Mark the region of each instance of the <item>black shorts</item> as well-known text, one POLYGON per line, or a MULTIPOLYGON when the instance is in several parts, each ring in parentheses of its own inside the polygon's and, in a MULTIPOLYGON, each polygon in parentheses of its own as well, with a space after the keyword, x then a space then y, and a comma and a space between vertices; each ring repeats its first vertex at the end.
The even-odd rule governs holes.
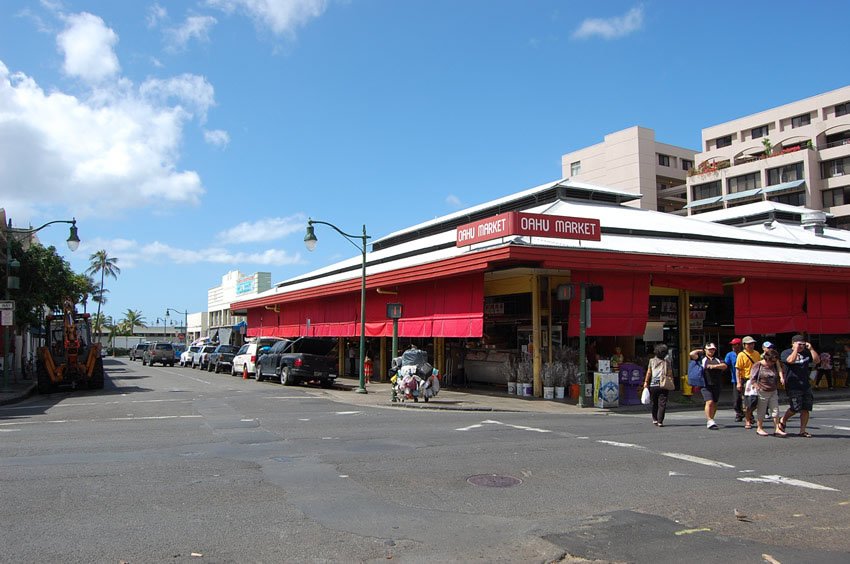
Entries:
POLYGON ((787 394, 790 410, 796 412, 806 411, 810 412, 813 408, 813 395, 811 389, 805 390, 788 390, 787 394))
POLYGON ((752 410, 756 409, 758 402, 758 395, 752 395, 748 396, 744 395, 743 398, 743 404, 744 408, 752 410))
POLYGON ((701 388, 701 393, 704 400, 706 402, 710 401, 719 402, 721 386, 719 384, 717 385, 706 386, 701 388))

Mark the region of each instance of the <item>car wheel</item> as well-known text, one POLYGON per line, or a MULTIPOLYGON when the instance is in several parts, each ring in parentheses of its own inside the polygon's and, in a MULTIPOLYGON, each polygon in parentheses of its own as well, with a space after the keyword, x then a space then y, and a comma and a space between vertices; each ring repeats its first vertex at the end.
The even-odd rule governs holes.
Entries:
POLYGON ((320 386, 323 388, 332 388, 334 384, 334 380, 324 379, 320 381, 320 386))
POLYGON ((287 386, 291 386, 295 384, 294 380, 291 374, 291 370, 289 366, 285 366, 281 368, 280 379, 281 384, 287 386))
POLYGON ((143 366, 146 366, 147 364, 147 363, 143 358, 142 361, 143 366))
POLYGON ((231 371, 230 372, 231 376, 235 377, 237 374, 235 365, 234 363, 231 367, 231 371))
POLYGON ((264 377, 262 373, 262 369, 260 364, 256 364, 255 367, 255 378, 256 382, 260 382, 263 381, 264 377))
POLYGON ((214 373, 218 374, 219 373, 221 372, 220 363, 216 362, 214 369, 214 373))
POLYGON ((211 362, 208 362, 207 365, 207 370, 208 372, 212 372, 213 370, 213 366, 211 362))

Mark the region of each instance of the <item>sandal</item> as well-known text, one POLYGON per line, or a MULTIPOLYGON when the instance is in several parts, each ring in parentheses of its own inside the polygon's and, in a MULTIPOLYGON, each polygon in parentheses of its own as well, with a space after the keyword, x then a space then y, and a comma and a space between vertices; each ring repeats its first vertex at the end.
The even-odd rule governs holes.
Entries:
POLYGON ((750 430, 748 429, 752 429, 752 425, 748 420, 745 425, 745 429, 750 430))
POLYGON ((778 430, 773 433, 775 437, 787 437, 787 433, 783 431, 778 430))
POLYGON ((785 423, 780 420, 778 424, 777 430, 781 433, 786 434, 786 423, 785 423))
POLYGON ((759 436, 760 436, 766 437, 770 435, 765 431, 762 429, 760 429, 756 431, 759 436))
POLYGON ((809 438, 813 437, 814 436, 810 433, 805 431, 801 432, 799 434, 800 437, 809 438))

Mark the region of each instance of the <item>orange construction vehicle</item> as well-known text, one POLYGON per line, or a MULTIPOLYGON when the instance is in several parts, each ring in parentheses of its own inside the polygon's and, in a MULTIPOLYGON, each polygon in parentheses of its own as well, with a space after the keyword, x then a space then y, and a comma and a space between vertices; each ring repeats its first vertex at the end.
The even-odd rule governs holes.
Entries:
POLYGON ((61 314, 56 313, 45 317, 46 333, 46 344, 37 350, 37 381, 39 393, 49 393, 61 387, 102 389, 104 385, 104 372, 101 354, 101 345, 92 341, 90 314, 78 314, 72 300, 65 300, 61 314))

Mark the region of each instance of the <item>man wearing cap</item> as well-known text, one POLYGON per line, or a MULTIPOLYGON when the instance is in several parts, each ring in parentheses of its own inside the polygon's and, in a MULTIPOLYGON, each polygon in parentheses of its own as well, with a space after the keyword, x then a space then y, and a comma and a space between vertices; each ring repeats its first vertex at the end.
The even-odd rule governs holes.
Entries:
POLYGON ((758 395, 745 395, 746 384, 750 377, 750 369, 757 363, 761 361, 761 354, 755 350, 756 340, 750 336, 746 336, 741 340, 744 348, 738 355, 736 361, 737 387, 738 393, 744 395, 743 401, 746 421, 745 426, 746 429, 751 429, 753 422, 753 411, 757 404, 758 399, 758 395))
POLYGON ((779 421, 781 431, 785 431, 789 419, 799 412, 800 415, 800 437, 809 437, 813 436, 806 430, 810 412, 813 407, 813 397, 809 377, 811 369, 811 363, 818 364, 820 360, 819 355, 812 346, 803 336, 798 334, 793 336, 791 340, 791 348, 787 349, 781 353, 780 358, 785 366, 786 376, 785 383, 789 404, 789 408, 779 421))
POLYGON ((732 350, 726 354, 724 361, 728 368, 731 375, 732 390, 733 396, 733 405, 735 413, 735 421, 740 422, 744 420, 743 401, 743 394, 738 393, 736 368, 737 356, 742 351, 742 340, 739 338, 734 338, 728 343, 732 346, 732 350))
POLYGON ((717 430, 718 426, 714 419, 716 413, 719 400, 723 373, 728 366, 716 356, 717 348, 714 343, 707 343, 703 350, 697 349, 690 352, 690 359, 701 361, 704 371, 705 386, 701 390, 702 395, 705 402, 705 413, 707 421, 707 428, 711 430, 717 430))

